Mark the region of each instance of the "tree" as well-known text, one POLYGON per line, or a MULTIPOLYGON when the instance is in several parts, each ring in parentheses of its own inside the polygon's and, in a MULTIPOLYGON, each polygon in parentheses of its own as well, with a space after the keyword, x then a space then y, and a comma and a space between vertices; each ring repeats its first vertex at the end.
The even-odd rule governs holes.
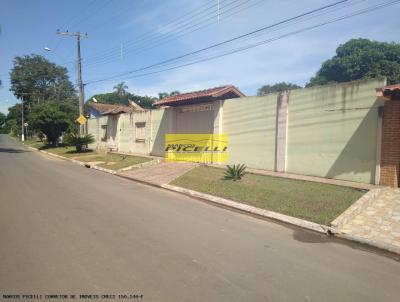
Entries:
POLYGON ((131 100, 143 108, 148 109, 149 109, 153 108, 153 104, 157 99, 157 98, 146 96, 142 96, 131 94, 129 96, 129 100, 131 100))
POLYGON ((162 99, 167 97, 179 95, 181 93, 178 91, 172 91, 171 93, 165 92, 158 93, 159 99, 162 99))
POLYGON ((73 86, 69 79, 67 69, 50 62, 42 56, 32 54, 21 57, 16 57, 13 63, 13 67, 10 73, 11 88, 10 89, 16 97, 35 103, 45 102, 51 100, 57 100, 59 101, 72 99, 76 98, 75 91, 73 86))
POLYGON ((117 95, 122 96, 126 95, 128 87, 125 82, 122 82, 118 84, 113 87, 113 88, 115 91, 117 95))
MULTIPOLYGON (((14 135, 18 135, 18 137, 21 133, 21 121, 22 123, 21 116, 21 105, 22 104, 18 103, 8 108, 8 113, 6 119, 4 132, 10 133, 14 135)), ((28 109, 27 106, 24 106, 24 114, 26 117, 28 113, 28 109)))
POLYGON ((332 83, 338 83, 364 79, 387 77, 388 84, 394 84, 400 82, 400 44, 372 41, 365 39, 353 39, 340 46, 336 49, 336 55, 323 63, 320 69, 307 85, 307 87, 332 83))
POLYGON ((129 95, 120 95, 115 92, 113 92, 109 93, 97 94, 91 97, 88 101, 92 101, 94 97, 97 101, 97 102, 107 104, 115 104, 128 105, 129 103, 128 101, 129 95))
POLYGON ((77 126, 74 120, 77 115, 77 111, 76 106, 74 106, 69 102, 60 102, 51 101, 44 103, 40 104, 36 104, 32 109, 28 117, 28 121, 32 128, 45 134, 48 142, 54 145, 58 145, 58 140, 62 133, 68 130, 72 131, 76 131, 77 126))
POLYGON ((302 88, 302 87, 295 84, 283 82, 282 82, 271 85, 265 85, 258 89, 257 94, 259 96, 277 92, 302 88))
POLYGON ((6 119, 6 115, 4 115, 1 111, 0 114, 0 133, 3 133, 3 129, 5 125, 6 119))
POLYGON ((146 96, 141 96, 133 94, 132 94, 128 92, 124 95, 119 95, 115 92, 110 93, 98 94, 97 94, 93 96, 86 102, 91 101, 92 101, 94 97, 99 103, 110 104, 119 104, 127 106, 129 105, 129 100, 132 100, 143 108, 147 108, 148 109, 152 108, 152 105, 156 99, 157 98, 146 96))
POLYGON ((0 127, 5 123, 6 117, 1 111, 0 114, 0 127))

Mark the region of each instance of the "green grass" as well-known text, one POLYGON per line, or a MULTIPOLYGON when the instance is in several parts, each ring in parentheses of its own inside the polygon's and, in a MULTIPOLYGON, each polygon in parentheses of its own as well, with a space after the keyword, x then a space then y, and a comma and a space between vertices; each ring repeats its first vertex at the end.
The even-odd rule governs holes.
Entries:
POLYGON ((46 145, 42 142, 38 141, 35 139, 28 139, 30 140, 25 140, 24 143, 26 145, 39 149, 45 146, 46 145))
POLYGON ((75 146, 64 146, 54 147, 41 142, 37 142, 35 139, 25 141, 25 144, 36 148, 62 156, 70 158, 74 158, 82 162, 104 162, 104 164, 99 164, 98 166, 109 169, 113 170, 117 170, 134 165, 152 160, 149 158, 109 153, 99 153, 92 150, 88 150, 83 152, 76 152, 75 146), (114 164, 106 164, 112 162, 114 164))
POLYGON ((256 207, 273 211, 326 225, 332 221, 366 192, 351 188, 305 181, 288 179, 276 177, 252 174, 247 173, 241 181, 223 180, 224 169, 201 166, 188 172, 171 183, 173 185, 182 187, 248 204, 256 207))
POLYGON ((98 166, 109 169, 114 170, 118 170, 127 167, 145 162, 152 160, 149 158, 134 156, 124 155, 109 153, 98 154, 98 155, 82 157, 76 159, 83 162, 106 162, 103 164, 99 164, 98 166), (112 164, 106 164, 108 163, 114 163, 112 164))
POLYGON ((36 140, 37 139, 29 139, 31 140, 26 140, 24 143, 29 146, 55 154, 69 158, 74 157, 92 155, 98 154, 97 153, 90 149, 83 152, 76 152, 76 148, 73 146, 63 146, 55 147, 36 140))

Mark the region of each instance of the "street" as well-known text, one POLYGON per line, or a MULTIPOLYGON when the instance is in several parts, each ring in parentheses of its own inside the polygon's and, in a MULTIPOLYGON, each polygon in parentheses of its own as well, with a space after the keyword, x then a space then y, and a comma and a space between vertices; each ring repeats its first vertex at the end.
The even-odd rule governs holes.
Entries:
POLYGON ((400 301, 400 262, 355 244, 347 244, 331 238, 220 208, 186 196, 138 183, 41 154, 27 149, 6 135, 0 135, 0 299, 5 295, 40 294, 91 295, 122 294, 143 295, 141 301, 379 301, 400 301))

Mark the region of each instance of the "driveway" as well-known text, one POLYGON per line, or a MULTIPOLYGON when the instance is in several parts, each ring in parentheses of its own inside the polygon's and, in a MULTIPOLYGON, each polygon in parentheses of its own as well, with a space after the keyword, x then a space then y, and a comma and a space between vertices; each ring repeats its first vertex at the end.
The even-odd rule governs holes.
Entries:
POLYGON ((27 150, 6 136, 0 135, 0 294, 144 294, 142 301, 373 301, 400 301, 400 261, 366 250, 357 245, 347 245, 324 236, 262 220, 221 208, 175 193, 144 185, 27 150))

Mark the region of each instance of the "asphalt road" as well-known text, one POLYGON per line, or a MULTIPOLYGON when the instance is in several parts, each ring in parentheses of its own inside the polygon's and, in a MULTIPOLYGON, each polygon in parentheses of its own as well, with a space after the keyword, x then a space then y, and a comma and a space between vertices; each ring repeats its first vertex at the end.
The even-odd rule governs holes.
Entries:
POLYGON ((77 294, 143 294, 141 301, 378 301, 400 301, 400 261, 364 249, 356 245, 348 245, 308 232, 223 209, 182 195, 137 183, 27 150, 6 136, 0 134, 0 301, 4 295, 41 294, 77 294))

